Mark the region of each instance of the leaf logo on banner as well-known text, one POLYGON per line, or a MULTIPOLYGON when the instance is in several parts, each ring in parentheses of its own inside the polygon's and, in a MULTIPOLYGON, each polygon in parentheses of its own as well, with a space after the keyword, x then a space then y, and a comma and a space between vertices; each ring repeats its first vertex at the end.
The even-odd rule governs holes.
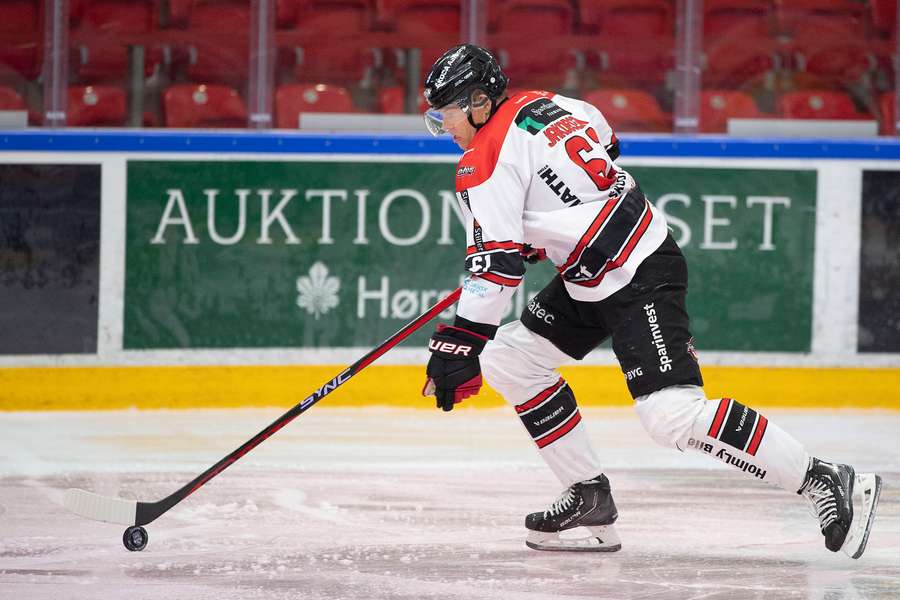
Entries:
POLYGON ((337 277, 329 276, 327 266, 318 260, 310 268, 308 276, 302 276, 297 279, 296 287, 298 292, 297 305, 305 309, 317 319, 339 305, 338 293, 340 289, 340 282, 337 277))

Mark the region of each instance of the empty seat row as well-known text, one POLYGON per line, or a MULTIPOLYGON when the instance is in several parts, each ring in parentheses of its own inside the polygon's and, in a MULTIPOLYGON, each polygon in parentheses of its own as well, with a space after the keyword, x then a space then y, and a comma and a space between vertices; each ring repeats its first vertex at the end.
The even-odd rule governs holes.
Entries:
MULTIPOLYGON (((675 27, 675 3, 668 0, 494 0, 486 3, 489 30, 541 34, 545 36, 601 31, 624 35, 639 34, 655 36, 672 34, 675 27)), ((820 26, 839 26, 868 34, 871 30, 887 36, 895 25, 893 20, 896 3, 884 0, 704 0, 703 9, 704 35, 712 37, 736 30, 755 31, 762 34, 815 30, 820 26)), ((436 31, 459 32, 461 0, 274 0, 278 28, 310 27, 348 30, 403 28, 410 24, 436 31)), ((241 27, 249 24, 250 1, 245 0, 70 0, 72 26, 94 23, 142 24, 147 27, 156 27, 164 19, 169 27, 241 27)), ((20 20, 26 22, 26 15, 38 15, 37 0, 5 0, 5 11, 19 10, 20 20)))
MULTIPOLYGON (((778 115, 767 115, 759 110, 752 96, 741 92, 724 90, 705 90, 701 93, 700 106, 701 130, 705 132, 724 132, 729 118, 782 117, 800 119, 873 119, 871 114, 859 111, 850 97, 843 93, 830 91, 807 91, 786 93, 778 99, 778 115)), ((182 128, 205 127, 245 127, 247 122, 247 111, 244 101, 235 89, 222 85, 188 84, 171 86, 163 94, 163 121, 166 126, 182 128)), ((670 131, 672 126, 671 115, 663 111, 654 96, 639 90, 617 89, 588 92, 584 99, 600 108, 613 126, 621 131, 670 131)), ((321 84, 280 86, 275 92, 276 128, 297 128, 299 114, 306 112, 357 112, 349 93, 339 86, 321 84)), ((126 94, 122 89, 110 86, 71 86, 68 92, 68 124, 74 126, 121 126, 126 120, 126 94)), ((383 89, 380 98, 381 111, 387 113, 403 112, 403 89, 398 87, 383 89)), ((26 108, 24 100, 12 89, 0 87, 0 110, 22 110, 26 108)), ((893 95, 884 93, 879 100, 879 111, 886 131, 893 118, 893 95)), ((420 97, 418 110, 426 108, 420 97)))
MULTIPOLYGON (((771 41, 751 43, 737 38, 708 46, 701 56, 702 80, 706 86, 740 87, 759 81, 775 71, 808 74, 836 84, 856 83, 866 74, 879 69, 888 75, 892 74, 891 55, 877 53, 862 40, 832 40, 828 44, 812 43, 806 46, 780 47, 771 41)), ((561 89, 570 78, 587 75, 605 79, 618 78, 624 83, 641 86, 662 85, 675 67, 674 48, 659 46, 601 46, 574 52, 563 43, 558 47, 521 44, 496 48, 501 63, 511 79, 521 85, 561 89)), ((322 81, 350 85, 363 81, 372 72, 388 73, 394 81, 405 81, 404 61, 397 59, 397 54, 366 46, 364 42, 329 46, 312 45, 281 50, 279 71, 297 81, 322 81)), ((145 77, 162 67, 191 81, 224 83, 238 85, 247 79, 249 50, 239 42, 223 46, 221 38, 207 39, 199 37, 188 47, 165 48, 153 47, 147 49, 144 65, 145 77)), ((106 41, 73 46, 72 77, 83 84, 125 79, 128 68, 127 46, 106 41)), ((40 67, 36 43, 34 47, 0 47, 0 79, 34 79, 40 67)), ((420 78, 445 47, 422 48, 420 78)))
MULTIPOLYGON (((709 133, 726 131, 728 118, 755 118, 826 119, 849 120, 874 118, 871 114, 859 111, 851 98, 842 92, 830 91, 798 91, 786 93, 778 97, 778 114, 766 114, 759 109, 752 96, 742 92, 731 90, 702 90, 700 98, 700 131, 709 133)), ((653 96, 640 90, 599 90, 586 94, 585 100, 599 107, 613 127, 626 131, 669 131, 673 128, 671 115, 663 111, 653 96)))
MULTIPOLYGON (((488 3, 492 34, 487 41, 500 55, 513 80, 529 86, 562 88, 572 72, 586 70, 621 79, 622 85, 661 85, 674 67, 673 4, 670 0, 581 0, 499 0, 488 3)), ((880 31, 893 32, 890 1, 874 0, 704 0, 704 82, 706 86, 737 87, 780 68, 810 74, 838 83, 852 82, 880 67, 890 78, 892 46, 864 35, 864 23, 878 19, 880 31), (794 25, 797 35, 786 40, 775 34, 775 16, 794 25)), ((83 83, 122 80, 127 72, 127 45, 135 36, 147 45, 145 76, 161 65, 178 71, 178 79, 239 85, 248 72, 250 0, 71 0, 73 76, 83 83), (158 28, 164 13, 170 30, 187 29, 191 36, 147 36, 158 28)), ((349 85, 361 81, 377 68, 387 68, 394 80, 403 81, 402 66, 384 46, 386 40, 398 47, 421 46, 423 70, 459 35, 460 0, 274 0, 279 24, 288 29, 301 29, 313 37, 276 38, 280 63, 297 81, 327 81, 349 85), (321 31, 342 40, 340 44, 315 42, 321 31), (393 37, 385 38, 375 23, 386 20, 393 37), (423 38, 423 31, 433 31, 433 37, 423 38)), ((0 3, 0 80, 6 70, 32 80, 38 76, 41 49, 39 0, 5 0, 0 3), (17 37, 30 30, 35 32, 32 39, 17 37), (4 32, 18 35, 4 42, 4 32)))

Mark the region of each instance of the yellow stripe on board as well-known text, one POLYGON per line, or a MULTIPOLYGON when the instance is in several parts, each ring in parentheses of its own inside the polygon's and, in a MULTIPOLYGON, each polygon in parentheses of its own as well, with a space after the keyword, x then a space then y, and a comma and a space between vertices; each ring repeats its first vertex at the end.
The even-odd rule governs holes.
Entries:
MULTIPOLYGON (((339 366, 184 366, 180 367, 40 367, 0 369, 0 410, 79 410, 252 407, 291 407, 344 369, 339 366)), ((706 391, 709 398, 728 396, 754 407, 829 408, 883 408, 900 410, 900 369, 852 369, 705 367, 706 391)), ((425 368, 419 366, 370 366, 326 398, 323 406, 363 406, 384 405, 417 408, 434 408, 433 399, 420 397, 425 368)), ((573 388, 580 406, 628 406, 632 402, 618 367, 572 366, 561 370, 573 388)), ((503 402, 493 390, 485 390, 476 398, 467 399, 463 406, 470 408, 495 407, 503 402)))

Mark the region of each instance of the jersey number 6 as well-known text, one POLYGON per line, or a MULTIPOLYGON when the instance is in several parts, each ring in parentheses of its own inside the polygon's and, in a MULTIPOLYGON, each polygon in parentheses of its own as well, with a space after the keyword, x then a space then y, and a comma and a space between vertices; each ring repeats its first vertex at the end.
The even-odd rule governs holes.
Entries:
POLYGON ((590 153, 595 152, 598 148, 602 149, 597 132, 591 127, 586 127, 585 132, 591 141, 577 134, 565 141, 565 148, 570 159, 577 165, 585 171, 600 191, 607 191, 615 181, 615 170, 610 170, 608 177, 607 170, 610 164, 603 158, 590 158, 590 153))

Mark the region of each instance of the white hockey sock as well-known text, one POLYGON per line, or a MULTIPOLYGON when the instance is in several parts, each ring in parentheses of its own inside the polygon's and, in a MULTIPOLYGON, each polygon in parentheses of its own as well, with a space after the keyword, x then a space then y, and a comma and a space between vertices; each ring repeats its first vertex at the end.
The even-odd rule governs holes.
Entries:
POLYGON ((810 457, 800 443, 792 436, 758 412, 732 399, 723 398, 719 400, 705 401, 704 409, 696 421, 687 445, 737 468, 751 476, 774 484, 795 494, 803 482, 810 457))
POLYGON ((572 391, 556 371, 556 367, 572 360, 547 340, 531 332, 519 320, 501 327, 492 341, 488 343, 480 357, 482 370, 486 380, 515 410, 546 463, 564 486, 596 477, 601 471, 600 462, 591 444, 572 391))
POLYGON ((644 427, 658 443, 681 450, 692 449, 709 455, 738 469, 749 476, 774 484, 793 493, 799 489, 804 479, 810 456, 795 438, 754 410, 732 399, 707 400, 702 389, 696 386, 673 386, 636 399, 636 409, 644 427))
POLYGON ((524 401, 514 405, 523 424, 535 443, 542 457, 563 485, 567 487, 576 482, 591 479, 601 473, 599 460, 590 442, 573 394, 565 380, 560 377, 557 382, 524 401))

